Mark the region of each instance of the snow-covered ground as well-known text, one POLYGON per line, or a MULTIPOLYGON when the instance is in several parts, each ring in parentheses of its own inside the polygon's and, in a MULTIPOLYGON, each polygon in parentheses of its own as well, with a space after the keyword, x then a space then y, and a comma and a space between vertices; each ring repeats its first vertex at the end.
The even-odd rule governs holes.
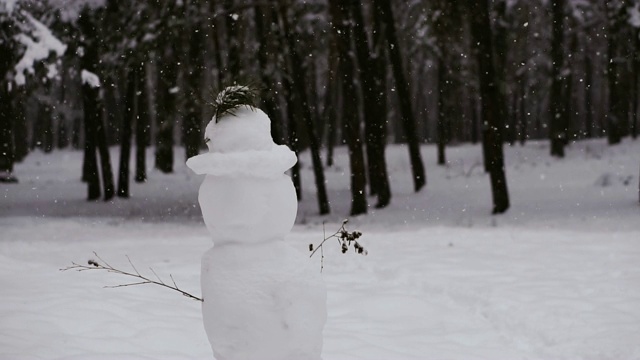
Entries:
MULTIPOLYGON (((468 145, 448 148, 448 167, 436 167, 434 146, 423 147, 428 179, 427 189, 413 194, 406 147, 389 146, 388 157, 394 198, 391 206, 351 220, 348 228, 361 230, 368 257, 340 253, 338 246, 327 245, 323 276, 328 288, 328 321, 325 330, 324 359, 640 359, 640 206, 638 199, 640 140, 609 148, 602 139, 570 145, 566 159, 550 159, 547 142, 530 142, 524 147, 505 147, 512 207, 506 215, 492 217, 488 177, 482 172, 480 147, 468 145)), ((202 177, 194 175, 180 162, 171 176, 150 171, 148 184, 131 184, 132 199, 91 203, 85 202, 86 188, 79 180, 82 153, 63 151, 47 155, 35 152, 15 168, 20 184, 0 184, 0 359, 88 359, 143 358, 152 359, 213 358, 202 324, 199 303, 153 285, 104 290, 128 280, 117 275, 97 272, 61 272, 57 269, 93 258, 93 250, 114 266, 128 268, 127 254, 140 271, 152 275, 149 267, 166 280, 171 273, 181 288, 199 295, 200 257, 211 245, 197 206, 197 190, 202 177)), ((326 173, 333 215, 318 217, 308 153, 302 155, 304 196, 298 215, 298 222, 288 239, 306 255, 308 243, 320 243, 324 220, 327 232, 334 232, 349 211, 348 161, 345 149, 337 149, 337 165, 326 173)), ((319 256, 309 259, 321 269, 319 256)))

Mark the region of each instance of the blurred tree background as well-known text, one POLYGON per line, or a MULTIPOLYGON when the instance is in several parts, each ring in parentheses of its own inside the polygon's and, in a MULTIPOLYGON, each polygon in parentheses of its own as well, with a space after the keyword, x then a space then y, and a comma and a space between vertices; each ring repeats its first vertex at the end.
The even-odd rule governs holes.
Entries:
POLYGON ((424 142, 437 144, 438 164, 446 165, 446 147, 462 143, 482 143, 486 169, 491 175, 495 214, 507 211, 509 204, 502 149, 534 139, 549 139, 551 156, 564 157, 564 148, 581 139, 606 137, 611 145, 638 134, 638 68, 640 64, 640 5, 638 0, 487 0, 464 2, 437 0, 161 0, 139 1, 97 0, 0 0, 0 181, 16 181, 11 167, 36 149, 47 152, 70 147, 85 152, 82 179, 88 183, 88 199, 129 197, 129 181, 145 182, 149 165, 169 174, 173 169, 175 146, 184 146, 188 158, 204 148, 201 132, 213 114, 206 102, 227 84, 248 83, 259 89, 262 109, 271 117, 273 140, 298 152, 310 150, 316 184, 302 184, 297 166, 291 174, 299 196, 303 185, 317 189, 319 213, 330 213, 323 171, 333 164, 333 148, 344 143, 349 150, 353 215, 367 212, 367 195, 374 195, 380 208, 392 202, 384 150, 387 143, 407 143, 415 191, 427 186, 427 173, 419 149, 424 142), (146 165, 145 148, 154 147, 155 163, 146 165), (63 52, 43 34, 49 32, 66 47, 63 52), (120 148, 120 159, 109 159, 109 146, 120 148), (130 157, 135 156, 135 169, 129 170, 130 157), (46 52, 35 57, 29 52, 34 49, 46 52), (26 58, 32 66, 19 67, 26 58))

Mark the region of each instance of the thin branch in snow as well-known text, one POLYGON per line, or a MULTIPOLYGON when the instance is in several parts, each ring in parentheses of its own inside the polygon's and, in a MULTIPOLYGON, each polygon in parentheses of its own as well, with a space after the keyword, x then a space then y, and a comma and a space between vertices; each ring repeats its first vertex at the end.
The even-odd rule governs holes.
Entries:
POLYGON ((149 267, 150 270, 158 280, 160 282, 164 284, 164 283, 161 279, 153 269, 154 268, 149 267))
POLYGON ((123 284, 111 286, 104 286, 104 288, 113 288, 126 287, 130 286, 139 285, 147 284, 146 280, 141 282, 132 283, 124 284, 123 284))
POLYGON ((324 225, 323 222, 323 233, 324 239, 319 245, 309 244, 309 249, 311 252, 310 257, 312 257, 319 249, 321 254, 321 273, 324 267, 324 252, 323 248, 326 241, 335 238, 340 246, 343 254, 347 252, 350 246, 352 246, 357 254, 368 255, 368 251, 357 241, 362 235, 362 233, 358 231, 349 232, 346 228, 346 224, 348 223, 348 219, 345 219, 342 223, 341 227, 334 233, 330 236, 326 236, 324 225))
POLYGON ((140 275, 140 274, 132 262, 128 255, 125 255, 129 263, 134 270, 139 277, 140 275))
POLYGON ((72 261, 72 266, 70 266, 59 270, 61 271, 74 270, 78 271, 101 270, 122 275, 139 279, 143 281, 111 286, 105 286, 105 288, 115 288, 133 286, 139 285, 152 284, 176 291, 186 297, 202 302, 204 301, 203 299, 185 291, 180 289, 177 285, 172 275, 169 275, 172 281, 173 285, 167 285, 157 274, 152 268, 149 268, 154 275, 158 280, 156 281, 149 278, 139 273, 139 272, 129 257, 128 255, 126 257, 135 273, 130 272, 118 269, 112 266, 98 255, 95 251, 94 254, 98 261, 92 259, 88 260, 87 265, 78 264, 72 261))

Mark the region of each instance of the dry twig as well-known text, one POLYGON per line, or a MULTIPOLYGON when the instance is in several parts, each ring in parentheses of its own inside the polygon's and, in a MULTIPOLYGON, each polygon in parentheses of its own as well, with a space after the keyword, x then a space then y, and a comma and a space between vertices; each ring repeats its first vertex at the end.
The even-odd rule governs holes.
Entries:
POLYGON ((99 260, 99 262, 93 259, 88 260, 87 265, 78 264, 72 261, 72 266, 70 266, 59 270, 61 271, 74 270, 79 271, 100 270, 135 278, 142 280, 135 282, 112 286, 103 286, 106 288, 115 288, 139 285, 152 284, 176 291, 186 297, 202 302, 204 301, 203 299, 185 291, 180 289, 177 285, 172 275, 170 277, 173 285, 165 283, 152 268, 149 268, 158 281, 153 280, 141 274, 134 265, 129 257, 127 255, 126 257, 134 272, 129 272, 115 268, 103 259, 95 252, 94 253, 95 257, 99 260))
POLYGON ((330 239, 335 238, 340 246, 343 254, 347 252, 350 246, 352 245, 356 253, 367 256, 368 252, 357 240, 362 236, 362 233, 358 231, 349 232, 346 228, 346 224, 348 223, 348 219, 344 219, 341 226, 334 234, 327 236, 324 227, 324 222, 323 225, 323 229, 324 239, 317 247, 312 244, 309 244, 309 249, 311 252, 310 257, 312 257, 319 249, 321 253, 321 272, 324 267, 324 254, 323 247, 326 241, 330 239))

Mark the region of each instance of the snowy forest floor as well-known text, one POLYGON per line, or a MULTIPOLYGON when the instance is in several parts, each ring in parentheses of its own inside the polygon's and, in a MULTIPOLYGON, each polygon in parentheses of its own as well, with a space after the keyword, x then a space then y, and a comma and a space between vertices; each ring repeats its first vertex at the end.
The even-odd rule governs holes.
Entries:
MULTIPOLYGON (((482 171, 480 146, 465 145, 447 148, 448 166, 435 165, 435 146, 422 147, 429 185, 420 194, 413 194, 406 146, 391 146, 387 149, 393 196, 391 206, 377 211, 372 204, 370 214, 350 219, 349 228, 363 231, 362 242, 370 255, 340 254, 339 247, 327 247, 323 276, 328 288, 328 318, 323 359, 640 359, 640 207, 637 200, 640 141, 628 141, 610 148, 603 139, 571 144, 564 160, 548 157, 548 142, 530 142, 525 146, 505 147, 507 176, 512 206, 506 215, 490 216, 491 198, 488 176, 482 171)), ((167 281, 171 273, 182 289, 199 295, 200 257, 211 245, 197 205, 197 191, 202 178, 193 174, 178 160, 174 174, 164 175, 151 170, 147 184, 132 184, 132 198, 101 202, 85 202, 86 186, 79 181, 82 152, 58 151, 51 154, 33 153, 14 170, 21 183, 0 185, 0 359, 98 359, 131 358, 164 359, 213 357, 201 321, 200 304, 152 285, 104 290, 103 286, 127 282, 116 274, 61 272, 57 269, 93 258, 93 250, 116 267, 128 268, 127 254, 143 274, 150 266, 167 281)), ((335 166, 326 170, 332 216, 318 217, 310 158, 306 152, 301 157, 304 198, 300 205, 297 224, 287 239, 304 253, 309 243, 320 243, 325 220, 327 233, 337 230, 350 206, 348 160, 345 148, 338 148, 335 166)), ((320 272, 320 258, 311 258, 320 272)), ((119 149, 112 149, 113 161, 119 149)))

